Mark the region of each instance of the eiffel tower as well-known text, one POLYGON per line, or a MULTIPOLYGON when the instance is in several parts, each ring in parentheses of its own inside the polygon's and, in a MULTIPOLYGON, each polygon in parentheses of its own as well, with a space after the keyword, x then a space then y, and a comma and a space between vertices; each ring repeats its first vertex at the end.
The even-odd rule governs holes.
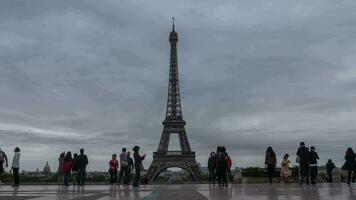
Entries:
POLYGON ((153 152, 153 160, 147 172, 147 179, 150 181, 154 181, 161 171, 173 167, 177 167, 185 170, 190 173, 195 181, 199 181, 201 178, 201 171, 195 159, 195 152, 192 151, 189 144, 188 138, 186 134, 185 127, 186 122, 183 120, 179 86, 177 56, 177 49, 178 35, 175 31, 174 22, 174 17, 173 19, 172 31, 171 31, 169 36, 170 50, 169 81, 167 103, 165 120, 162 123, 164 127, 158 147, 157 152, 153 152), (171 134, 176 134, 178 135, 181 151, 168 151, 168 147, 171 134))

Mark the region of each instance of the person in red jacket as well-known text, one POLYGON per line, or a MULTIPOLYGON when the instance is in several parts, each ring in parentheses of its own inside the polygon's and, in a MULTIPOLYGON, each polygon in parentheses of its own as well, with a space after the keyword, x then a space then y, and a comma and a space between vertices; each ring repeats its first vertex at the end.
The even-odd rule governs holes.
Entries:
POLYGON ((69 186, 69 182, 68 184, 69 178, 70 177, 74 164, 73 159, 70 151, 68 151, 64 159, 63 167, 64 175, 64 184, 65 186, 69 186))
POLYGON ((112 158, 109 163, 110 169, 109 167, 110 178, 110 182, 112 186, 114 184, 117 183, 117 174, 119 165, 118 163, 117 156, 118 155, 114 154, 113 153, 112 158))

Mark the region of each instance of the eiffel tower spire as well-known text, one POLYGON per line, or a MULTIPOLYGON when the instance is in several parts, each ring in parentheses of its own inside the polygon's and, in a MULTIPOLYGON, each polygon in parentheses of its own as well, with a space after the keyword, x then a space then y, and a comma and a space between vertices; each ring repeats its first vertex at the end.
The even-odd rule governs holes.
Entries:
POLYGON ((183 120, 181 104, 179 86, 178 69, 177 48, 178 36, 177 32, 175 32, 174 22, 174 18, 171 19, 173 19, 172 30, 170 33, 169 37, 170 47, 170 55, 169 76, 168 95, 167 100, 166 117, 165 121, 176 120, 183 120))

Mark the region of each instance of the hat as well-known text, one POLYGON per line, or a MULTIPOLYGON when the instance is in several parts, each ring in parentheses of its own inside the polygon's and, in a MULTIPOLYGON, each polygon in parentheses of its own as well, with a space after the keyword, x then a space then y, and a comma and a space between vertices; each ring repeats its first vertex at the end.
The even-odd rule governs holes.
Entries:
POLYGON ((136 151, 140 149, 140 147, 138 146, 134 146, 133 149, 133 151, 136 151))

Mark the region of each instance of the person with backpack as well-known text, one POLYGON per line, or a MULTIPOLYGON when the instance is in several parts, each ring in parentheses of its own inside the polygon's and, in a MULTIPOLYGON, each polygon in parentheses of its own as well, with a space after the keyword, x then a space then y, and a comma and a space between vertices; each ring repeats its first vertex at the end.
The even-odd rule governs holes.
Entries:
POLYGON ((86 172, 86 166, 89 164, 87 155, 84 154, 84 148, 80 149, 80 155, 78 155, 77 162, 77 171, 78 169, 77 176, 77 181, 78 185, 83 185, 85 184, 86 172))
POLYGON ((2 184, 1 179, 3 174, 5 170, 4 169, 4 162, 5 164, 5 168, 9 167, 8 166, 8 160, 7 156, 4 151, 1 150, 1 147, 0 150, 0 184, 2 184))
POLYGON ((16 147, 14 151, 14 155, 12 164, 12 168, 11 168, 13 173, 14 181, 14 185, 12 186, 17 187, 19 186, 19 177, 20 161, 20 157, 21 153, 20 152, 20 148, 18 147, 16 147))
POLYGON ((127 179, 128 173, 128 164, 127 157, 126 148, 122 148, 122 152, 119 156, 120 160, 120 168, 118 180, 118 185, 122 184, 121 183, 121 180, 123 180, 123 183, 126 184, 125 180, 127 179))
POLYGON ((119 164, 117 159, 117 155, 113 153, 112 158, 109 162, 109 166, 110 168, 109 167, 110 179, 110 184, 112 185, 116 183, 117 183, 117 176, 118 166, 119 164))
POLYGON ((306 147, 304 142, 300 142, 300 146, 297 151, 296 156, 297 154, 297 160, 296 160, 299 164, 299 168, 300 184, 301 186, 304 182, 304 178, 306 178, 306 184, 309 185, 309 179, 310 157, 309 148, 306 147))
POLYGON ((211 185, 211 183, 215 184, 216 174, 216 156, 215 152, 211 152, 208 161, 209 178, 209 182, 211 185))
POLYGON ((271 185, 273 181, 273 177, 275 173, 276 163, 277 163, 276 156, 276 155, 273 150, 271 146, 269 146, 266 151, 265 156, 265 168, 267 169, 268 179, 269 177, 269 182, 271 185))
POLYGON ((316 151, 315 152, 315 147, 313 146, 309 149, 311 150, 310 153, 309 158, 310 156, 310 168, 311 182, 312 184, 316 184, 316 180, 318 172, 317 160, 319 160, 319 157, 316 151))

